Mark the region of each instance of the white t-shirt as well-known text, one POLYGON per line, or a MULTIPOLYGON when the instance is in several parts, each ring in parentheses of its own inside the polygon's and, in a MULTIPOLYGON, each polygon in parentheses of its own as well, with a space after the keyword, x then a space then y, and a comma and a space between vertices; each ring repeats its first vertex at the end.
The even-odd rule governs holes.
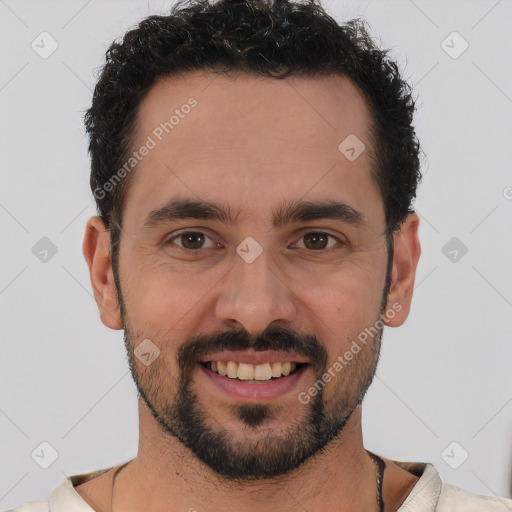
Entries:
MULTIPOLYGON (((416 475, 419 479, 409 495, 397 512, 512 512, 512 500, 503 498, 478 495, 452 485, 442 483, 438 473, 432 464, 426 463, 412 463, 393 461, 408 471, 416 475)), ((8 512, 90 512, 94 511, 75 490, 74 485, 87 480, 89 476, 98 476, 112 469, 107 468, 91 473, 71 476, 63 479, 47 498, 41 498, 27 503, 8 512)))

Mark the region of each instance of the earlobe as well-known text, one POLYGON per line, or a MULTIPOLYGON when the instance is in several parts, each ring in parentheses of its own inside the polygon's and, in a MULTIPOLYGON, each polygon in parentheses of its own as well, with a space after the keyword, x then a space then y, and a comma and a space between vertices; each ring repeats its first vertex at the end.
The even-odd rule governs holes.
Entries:
POLYGON ((394 310, 394 314, 385 317, 385 323, 389 326, 396 327, 402 325, 405 321, 409 313, 413 294, 416 270, 421 252, 421 248, 418 236, 419 216, 415 213, 410 213, 406 218, 402 225, 400 231, 394 232, 394 251, 391 283, 386 306, 386 311, 394 310))
POLYGON ((109 249, 110 245, 110 232, 105 226, 100 217, 94 216, 87 221, 83 244, 83 253, 89 269, 90 278, 95 300, 97 304, 102 322, 108 327, 112 329, 122 329, 123 325, 118 302, 112 268, 111 257, 109 249))

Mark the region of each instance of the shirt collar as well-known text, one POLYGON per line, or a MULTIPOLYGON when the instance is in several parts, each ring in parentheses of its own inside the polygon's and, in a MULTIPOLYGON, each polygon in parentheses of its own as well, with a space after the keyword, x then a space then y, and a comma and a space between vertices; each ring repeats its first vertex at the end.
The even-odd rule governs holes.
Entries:
POLYGON ((442 489, 442 482, 438 473, 434 466, 429 463, 416 463, 393 461, 398 465, 410 472, 419 477, 419 479, 408 496, 400 507, 396 512, 435 512, 442 489))
MULTIPOLYGON (((428 463, 392 461, 404 469, 419 477, 411 492, 396 512, 435 512, 442 487, 442 483, 438 473, 434 466, 428 463)), ((50 512, 89 512, 95 512, 82 498, 73 487, 80 483, 89 480, 109 471, 115 466, 89 473, 75 475, 62 479, 61 483, 51 493, 49 497, 50 512)))

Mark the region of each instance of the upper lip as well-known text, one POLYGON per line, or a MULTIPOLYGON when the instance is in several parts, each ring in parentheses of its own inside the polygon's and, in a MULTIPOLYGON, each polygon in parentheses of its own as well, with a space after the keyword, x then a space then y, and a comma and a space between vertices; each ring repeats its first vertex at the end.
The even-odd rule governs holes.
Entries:
POLYGON ((305 357, 291 352, 281 351, 263 351, 259 352, 253 351, 223 351, 220 352, 209 354, 201 358, 201 362, 218 361, 236 361, 236 362, 256 365, 265 363, 278 362, 285 362, 308 363, 308 359, 305 357))

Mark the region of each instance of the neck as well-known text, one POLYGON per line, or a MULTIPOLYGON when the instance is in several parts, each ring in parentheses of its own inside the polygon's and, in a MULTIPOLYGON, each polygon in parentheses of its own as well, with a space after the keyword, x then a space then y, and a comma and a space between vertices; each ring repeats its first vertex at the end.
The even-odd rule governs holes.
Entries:
POLYGON ((361 428, 361 407, 358 406, 348 421, 341 435, 320 453, 306 461, 300 468, 286 475, 272 479, 240 483, 234 483, 220 477, 208 468, 177 440, 163 431, 143 402, 139 400, 140 435, 138 455, 121 473, 115 484, 114 512, 121 510, 128 512, 144 509, 154 512, 167 511, 170 502, 178 510, 206 510, 213 512, 230 510, 236 502, 236 509, 241 512, 254 512, 264 510, 296 511, 298 507, 313 512, 325 511, 327 507, 341 511, 359 510, 378 511, 376 495, 377 489, 375 463, 364 449, 361 428))

